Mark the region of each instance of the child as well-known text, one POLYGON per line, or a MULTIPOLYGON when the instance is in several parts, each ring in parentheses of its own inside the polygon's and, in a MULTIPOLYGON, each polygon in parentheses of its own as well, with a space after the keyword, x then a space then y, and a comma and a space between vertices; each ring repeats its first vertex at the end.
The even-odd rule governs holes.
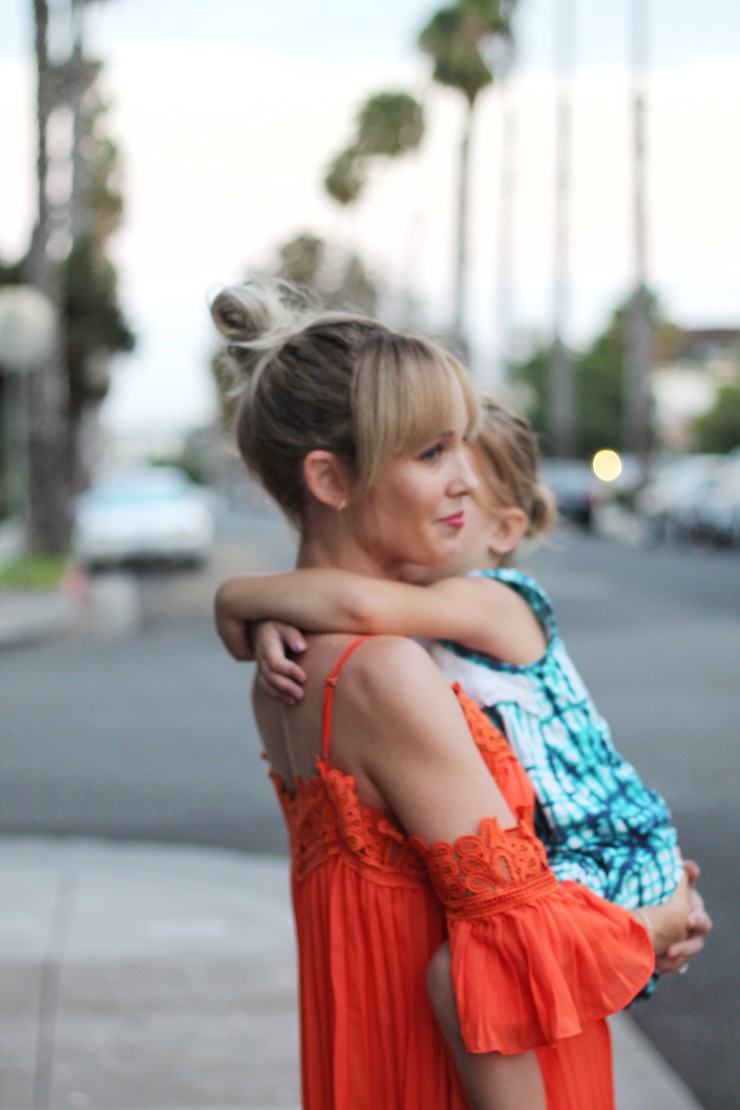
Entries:
MULTIPOLYGON (((479 704, 508 740, 529 775, 538 800, 537 829, 557 878, 582 883, 607 899, 633 910, 667 901, 685 871, 666 802, 642 783, 636 771, 613 747, 607 724, 597 711, 558 634, 556 618, 546 594, 534 580, 507 565, 522 538, 536 539, 545 535, 555 516, 548 495, 537 482, 537 447, 527 422, 487 399, 479 435, 471 446, 482 488, 465 510, 461 562, 442 568, 409 568, 407 583, 381 581, 339 571, 307 570, 278 575, 236 577, 225 582, 217 596, 217 626, 227 648, 238 658, 251 658, 244 622, 278 617, 306 630, 390 633, 433 639, 428 649, 444 673, 479 704), (427 589, 409 582, 427 582, 427 589)), ((301 652, 304 643, 295 627, 269 624, 255 647, 262 687, 289 701, 300 700, 305 674, 291 656, 301 652)), ((663 970, 686 969, 685 958, 702 946, 698 938, 709 929, 708 918, 695 900, 694 938, 670 950, 658 965, 663 970)), ((696 879, 696 865, 688 864, 689 877, 696 879)))

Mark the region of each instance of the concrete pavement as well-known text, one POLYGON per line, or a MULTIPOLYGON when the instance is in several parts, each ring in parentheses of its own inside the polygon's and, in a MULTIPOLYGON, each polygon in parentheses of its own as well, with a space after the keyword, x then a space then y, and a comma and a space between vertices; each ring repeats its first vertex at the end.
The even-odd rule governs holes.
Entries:
MULTIPOLYGON (((0 1101, 3 1110, 255 1110, 298 1110, 299 1096, 294 944, 286 858, 222 851, 96 840, 4 838, 0 843, 0 1101)), ((619 1110, 699 1110, 698 1102, 625 1014, 613 1020, 619 1110)))

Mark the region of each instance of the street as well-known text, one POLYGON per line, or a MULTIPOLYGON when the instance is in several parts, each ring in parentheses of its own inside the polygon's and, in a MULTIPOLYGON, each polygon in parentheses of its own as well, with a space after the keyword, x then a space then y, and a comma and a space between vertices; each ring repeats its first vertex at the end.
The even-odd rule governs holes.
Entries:
MULTIPOLYGON (((213 564, 202 573, 148 573, 139 579, 142 622, 130 635, 78 637, 41 646, 6 650, 0 658, 0 702, 2 706, 0 833, 95 836, 220 846, 255 852, 286 852, 282 822, 262 760, 248 700, 253 667, 230 662, 215 636, 210 614, 214 584, 237 569, 289 568, 291 547, 284 526, 268 512, 249 510, 222 520, 222 538, 213 564)), ((702 864, 701 890, 716 924, 706 952, 695 961, 688 975, 663 981, 653 1002, 634 1006, 631 1014, 709 1110, 734 1107, 740 1082, 737 1048, 740 949, 735 810, 740 758, 737 745, 740 581, 738 553, 704 550, 642 549, 563 528, 548 546, 521 562, 538 576, 552 595, 565 639, 611 728, 618 748, 637 765, 644 779, 669 799, 685 854, 702 864)))

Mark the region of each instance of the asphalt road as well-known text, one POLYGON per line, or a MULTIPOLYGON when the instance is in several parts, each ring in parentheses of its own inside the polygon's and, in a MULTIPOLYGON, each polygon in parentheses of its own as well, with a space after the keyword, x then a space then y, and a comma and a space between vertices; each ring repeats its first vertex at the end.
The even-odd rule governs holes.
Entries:
MULTIPOLYGON (((88 637, 4 652, 0 660, 0 700, 3 722, 0 744, 0 833, 83 835, 204 844, 254 851, 286 851, 285 835, 259 749, 249 706, 252 667, 233 663, 224 655, 211 626, 210 607, 215 583, 232 570, 288 567, 291 548, 283 525, 270 514, 233 512, 222 521, 223 538, 213 565, 202 574, 149 573, 138 580, 143 619, 137 631, 88 637)), ((653 1002, 633 1007, 633 1016, 710 1110, 735 1108, 740 1081, 737 1045, 740 951, 737 863, 738 705, 737 661, 740 656, 740 558, 732 552, 644 550, 565 530, 524 564, 537 574, 554 597, 565 638, 613 731, 617 745, 639 768, 645 780, 669 798, 685 853, 699 859, 703 869, 701 888, 716 923, 709 945, 687 976, 666 979, 653 1002)))

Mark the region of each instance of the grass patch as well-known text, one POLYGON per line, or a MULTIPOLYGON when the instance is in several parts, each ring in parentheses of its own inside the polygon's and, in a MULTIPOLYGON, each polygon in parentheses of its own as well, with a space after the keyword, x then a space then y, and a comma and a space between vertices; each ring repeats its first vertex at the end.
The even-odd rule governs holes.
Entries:
POLYGON ((0 589, 53 589, 58 587, 64 575, 68 561, 68 555, 51 555, 49 556, 30 556, 24 559, 15 560, 0 567, 0 589))

